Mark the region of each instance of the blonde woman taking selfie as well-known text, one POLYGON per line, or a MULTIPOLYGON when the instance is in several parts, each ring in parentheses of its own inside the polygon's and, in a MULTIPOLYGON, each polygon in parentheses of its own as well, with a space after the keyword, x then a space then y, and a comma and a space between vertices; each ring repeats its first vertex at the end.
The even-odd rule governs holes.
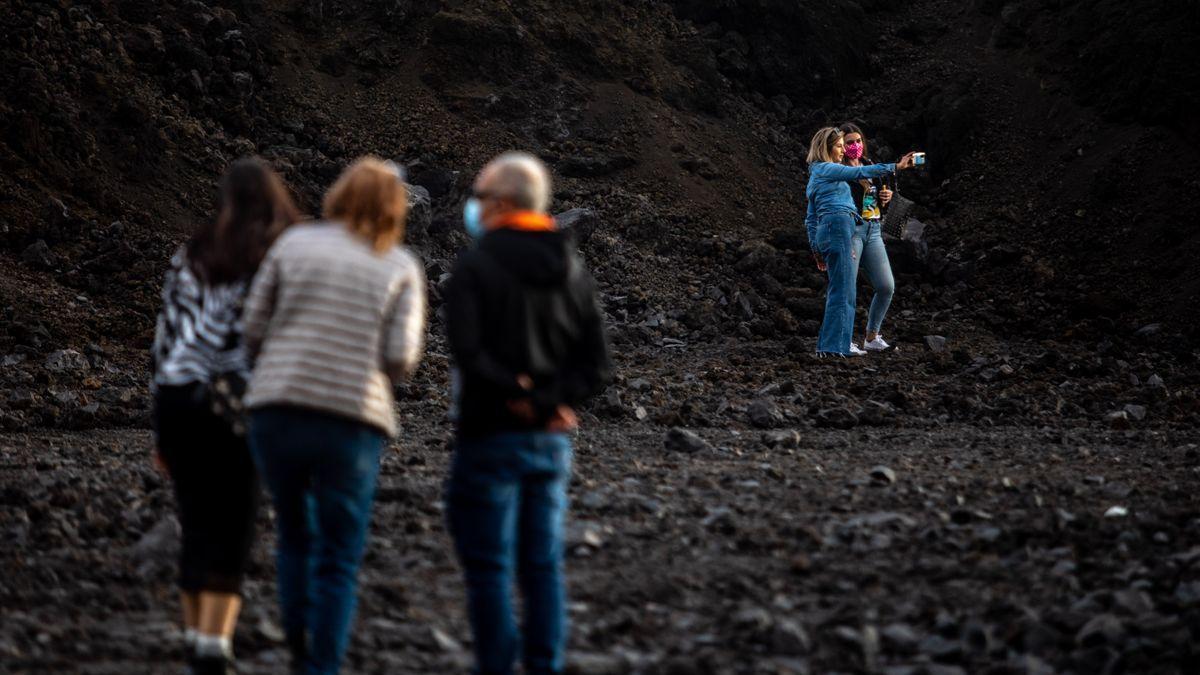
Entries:
POLYGON ((908 153, 897 163, 860 166, 846 166, 842 164, 845 146, 842 132, 837 127, 824 127, 812 137, 807 158, 810 170, 806 194, 808 203, 805 222, 810 245, 819 267, 826 270, 829 282, 825 312, 818 339, 816 352, 818 356, 850 356, 855 314, 857 259, 855 248, 855 231, 862 223, 862 218, 854 203, 848 181, 877 178, 913 166, 913 153, 908 153))

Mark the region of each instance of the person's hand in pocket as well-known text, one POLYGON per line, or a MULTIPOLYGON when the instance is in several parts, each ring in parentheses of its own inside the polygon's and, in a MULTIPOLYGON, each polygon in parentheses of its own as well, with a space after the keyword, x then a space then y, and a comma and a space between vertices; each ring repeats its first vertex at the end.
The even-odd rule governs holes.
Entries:
POLYGON ((574 410, 569 406, 559 404, 547 423, 547 430, 554 432, 565 432, 572 431, 578 428, 578 418, 574 410))
POLYGON ((152 449, 152 462, 154 467, 159 473, 165 477, 169 477, 169 470, 161 452, 158 448, 152 449))
POLYGON ((536 410, 531 398, 527 398, 507 400, 506 405, 510 413, 525 423, 530 424, 537 420, 536 410))

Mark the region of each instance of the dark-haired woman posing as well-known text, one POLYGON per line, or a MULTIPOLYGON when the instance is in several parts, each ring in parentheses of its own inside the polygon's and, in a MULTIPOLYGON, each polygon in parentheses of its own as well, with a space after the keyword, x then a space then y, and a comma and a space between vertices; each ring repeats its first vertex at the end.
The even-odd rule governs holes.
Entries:
POLYGON ((173 257, 164 282, 153 350, 154 421, 158 456, 172 479, 182 536, 179 582, 191 673, 198 675, 232 672, 231 641, 241 604, 241 583, 251 546, 260 485, 241 422, 236 418, 237 396, 250 376, 241 331, 241 307, 252 277, 273 240, 299 217, 282 181, 261 159, 254 158, 235 161, 220 181, 217 218, 201 227, 173 257))
POLYGON ((843 133, 835 127, 826 127, 819 130, 811 140, 807 159, 810 171, 806 193, 808 202, 805 222, 811 247, 820 267, 825 268, 830 279, 824 318, 817 341, 817 356, 833 355, 850 356, 855 311, 855 280, 857 273, 857 253, 854 247, 855 229, 862 220, 852 199, 848 181, 873 178, 911 167, 913 162, 912 153, 906 154, 898 163, 851 167, 841 164, 844 151, 843 133))
MULTIPOLYGON (((863 349, 867 351, 883 351, 889 347, 881 333, 882 322, 891 303, 895 288, 894 278, 881 230, 883 212, 891 199, 892 193, 885 176, 848 181, 851 194, 862 221, 857 228, 854 245, 855 251, 859 253, 858 263, 865 271, 874 291, 869 310, 863 349)), ((848 122, 840 126, 845 147, 842 163, 847 166, 856 167, 872 164, 867 152, 867 140, 861 129, 855 124, 848 122)), ((852 342, 851 351, 857 348, 852 342)))

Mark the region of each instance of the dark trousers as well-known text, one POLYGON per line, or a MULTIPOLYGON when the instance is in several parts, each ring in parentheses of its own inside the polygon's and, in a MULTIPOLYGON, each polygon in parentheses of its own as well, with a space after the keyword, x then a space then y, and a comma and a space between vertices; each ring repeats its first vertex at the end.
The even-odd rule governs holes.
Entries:
POLYGON ((251 446, 275 506, 278 541, 277 558, 278 582, 284 630, 293 649, 304 654, 306 671, 310 675, 338 673, 346 648, 356 605, 357 574, 365 545, 381 455, 386 440, 383 432, 359 422, 298 408, 274 407, 252 411, 250 423, 251 446))
POLYGON ((186 592, 210 591, 239 594, 254 535, 254 522, 260 493, 257 474, 246 440, 234 434, 226 422, 210 411, 201 385, 160 386, 155 396, 153 413, 158 446, 172 481, 182 534, 179 587, 186 592))
POLYGON ((563 530, 572 451, 568 436, 558 433, 537 432, 504 434, 457 442, 447 493, 449 527, 465 574, 478 673, 489 675, 510 674, 520 653, 528 675, 563 672, 566 637, 566 596, 563 575, 563 530), (526 604, 523 641, 516 628, 511 599, 514 568, 526 604))

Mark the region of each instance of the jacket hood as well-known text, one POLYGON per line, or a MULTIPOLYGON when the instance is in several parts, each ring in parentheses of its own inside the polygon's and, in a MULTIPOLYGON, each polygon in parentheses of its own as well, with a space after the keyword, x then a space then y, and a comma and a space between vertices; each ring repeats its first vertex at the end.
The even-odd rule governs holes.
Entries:
POLYGON ((563 231, 520 231, 508 229, 499 229, 488 232, 479 242, 479 248, 487 253, 498 264, 508 272, 527 284, 539 286, 549 286, 562 284, 567 275, 571 256, 570 239, 563 231))

